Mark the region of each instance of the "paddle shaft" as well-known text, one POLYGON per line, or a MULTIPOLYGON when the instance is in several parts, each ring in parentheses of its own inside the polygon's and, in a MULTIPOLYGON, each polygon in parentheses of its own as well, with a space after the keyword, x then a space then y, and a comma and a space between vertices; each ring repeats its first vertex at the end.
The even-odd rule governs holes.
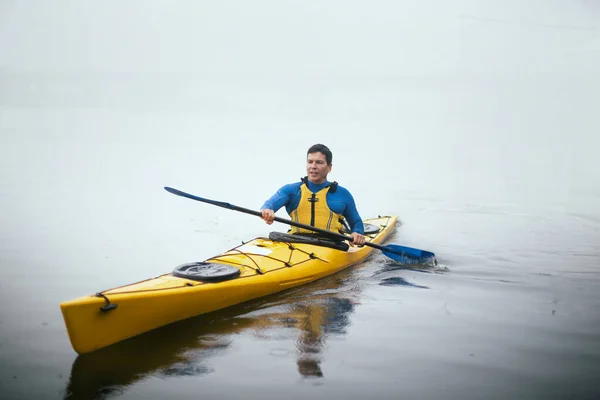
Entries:
MULTIPOLYGON (((304 224, 293 221, 275 216, 274 221, 301 228, 323 234, 332 237, 353 242, 353 237, 334 232, 304 224)), ((261 213, 256 211, 232 205, 234 210, 257 216, 262 217, 261 213)), ((381 250, 384 247, 373 243, 365 242, 364 244, 371 247, 376 248, 381 250)))
MULTIPOLYGON (((261 212, 241 207, 228 203, 208 199, 192 195, 169 187, 164 188, 171 193, 184 197, 203 202, 244 213, 261 217, 263 216, 261 212)), ((303 224, 290 220, 274 216, 274 221, 319 233, 332 237, 353 242, 353 238, 352 237, 308 225, 303 224)), ((393 249, 373 243, 365 242, 364 245, 381 250, 390 251, 396 253, 393 249)))

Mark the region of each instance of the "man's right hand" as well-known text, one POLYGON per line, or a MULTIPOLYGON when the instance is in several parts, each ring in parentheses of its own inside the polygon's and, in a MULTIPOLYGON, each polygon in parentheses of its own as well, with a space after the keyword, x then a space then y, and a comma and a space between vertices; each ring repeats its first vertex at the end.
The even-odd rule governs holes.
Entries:
POLYGON ((261 212, 261 218, 266 221, 267 224, 270 225, 273 223, 275 216, 275 214, 273 210, 269 209, 262 209, 261 212))

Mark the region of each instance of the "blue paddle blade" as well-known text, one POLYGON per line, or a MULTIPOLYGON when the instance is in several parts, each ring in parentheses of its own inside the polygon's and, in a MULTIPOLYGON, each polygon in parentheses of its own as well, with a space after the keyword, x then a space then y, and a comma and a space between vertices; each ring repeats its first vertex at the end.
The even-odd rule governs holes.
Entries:
POLYGON ((427 251, 398 245, 390 244, 392 245, 383 246, 382 251, 386 256, 403 264, 424 264, 437 263, 434 253, 427 251))

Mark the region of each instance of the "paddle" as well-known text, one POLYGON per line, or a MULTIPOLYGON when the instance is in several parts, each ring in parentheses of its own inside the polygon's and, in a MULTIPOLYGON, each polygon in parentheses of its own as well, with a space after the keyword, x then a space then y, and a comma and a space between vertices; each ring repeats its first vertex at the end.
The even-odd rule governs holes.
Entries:
MULTIPOLYGON (((384 255, 396 261, 406 264, 413 264, 432 263, 437 264, 434 253, 431 252, 394 244, 383 246, 374 243, 366 242, 365 245, 382 251, 384 255)), ((229 203, 212 200, 200 197, 169 187, 164 187, 164 189, 173 194, 228 209, 261 217, 261 212, 233 205, 229 203)), ((342 240, 353 241, 352 237, 296 222, 278 217, 274 217, 274 221, 309 230, 342 240)))

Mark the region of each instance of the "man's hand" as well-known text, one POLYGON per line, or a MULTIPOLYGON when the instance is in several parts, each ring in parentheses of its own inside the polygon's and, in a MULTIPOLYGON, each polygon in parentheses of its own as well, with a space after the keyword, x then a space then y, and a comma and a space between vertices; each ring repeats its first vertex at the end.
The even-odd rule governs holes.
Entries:
POLYGON ((358 233, 354 232, 352 232, 351 235, 353 239, 352 245, 364 245, 365 241, 366 243, 366 238, 362 235, 358 233))
POLYGON ((270 225, 273 223, 275 216, 275 214, 273 210, 269 209, 262 209, 261 212, 261 218, 266 221, 267 224, 270 225))

